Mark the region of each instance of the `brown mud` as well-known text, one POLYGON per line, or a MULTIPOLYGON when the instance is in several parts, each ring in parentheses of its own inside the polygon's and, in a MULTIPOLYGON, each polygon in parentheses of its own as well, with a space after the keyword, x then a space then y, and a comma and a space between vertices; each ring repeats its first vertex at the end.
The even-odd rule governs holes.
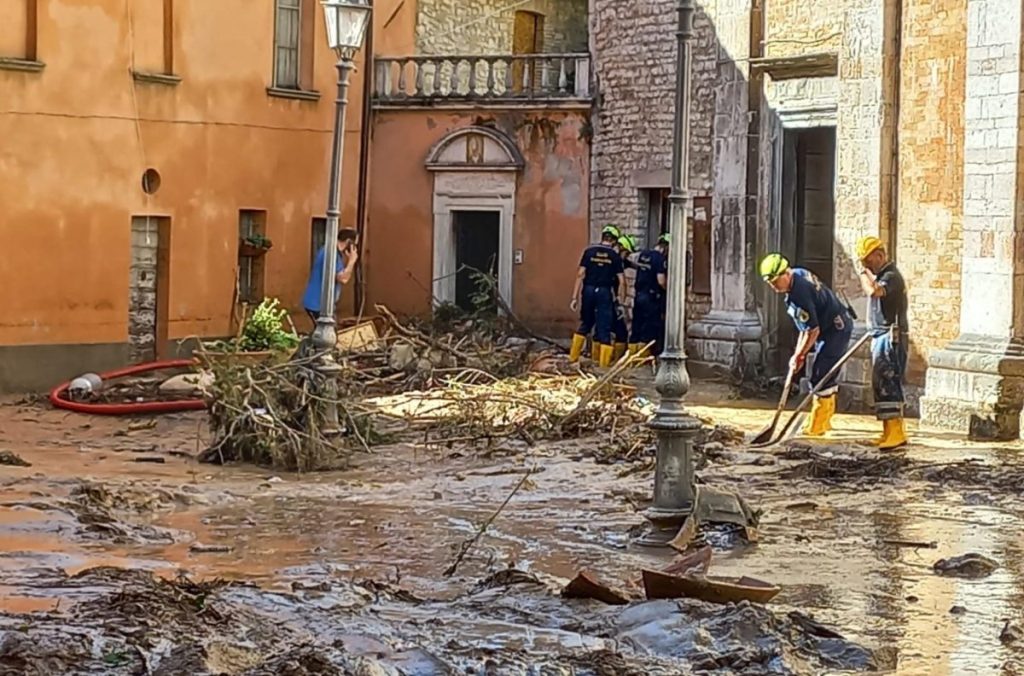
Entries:
MULTIPOLYGON (((769 605, 712 606, 694 601, 639 602, 621 608, 558 597, 557 590, 583 567, 640 599, 639 570, 667 566, 670 555, 628 546, 641 527, 652 485, 648 448, 622 463, 587 438, 481 454, 470 449, 400 445, 359 456, 352 471, 311 475, 278 474, 250 467, 200 465, 191 458, 206 443, 202 414, 160 417, 152 427, 133 420, 89 418, 34 405, 0 406, 0 448, 31 466, 0 466, 0 674, 335 674, 550 674, 817 673, 888 670, 909 674, 1017 673, 1024 661, 1023 643, 999 638, 1024 622, 1024 567, 1020 535, 1023 464, 1015 446, 981 447, 943 436, 919 434, 906 453, 882 454, 859 444, 875 430, 873 420, 840 416, 835 439, 752 453, 727 435, 705 448, 700 480, 738 492, 763 512, 758 543, 716 548, 711 571, 714 575, 749 575, 781 585, 783 592, 769 605), (529 469, 536 469, 450 579, 442 576, 457 552, 529 469), (998 565, 982 578, 938 575, 934 563, 973 553, 998 565), (156 455, 165 463, 135 462, 156 455)), ((705 386, 691 397, 696 413, 752 432, 771 417, 764 405, 729 399, 722 389, 705 386)))

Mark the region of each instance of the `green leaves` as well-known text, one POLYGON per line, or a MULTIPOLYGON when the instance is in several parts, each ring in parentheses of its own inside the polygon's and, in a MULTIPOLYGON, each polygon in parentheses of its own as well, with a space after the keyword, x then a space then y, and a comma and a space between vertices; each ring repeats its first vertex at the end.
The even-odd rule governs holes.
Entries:
POLYGON ((300 340, 294 331, 286 330, 284 320, 287 314, 286 310, 280 307, 279 299, 265 298, 245 323, 240 340, 239 348, 244 351, 283 350, 295 349, 300 340))

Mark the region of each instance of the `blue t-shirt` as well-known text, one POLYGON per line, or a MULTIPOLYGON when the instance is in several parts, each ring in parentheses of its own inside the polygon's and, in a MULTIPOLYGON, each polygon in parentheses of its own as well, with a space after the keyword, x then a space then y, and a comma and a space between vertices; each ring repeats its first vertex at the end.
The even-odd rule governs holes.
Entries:
MULTIPOLYGON (((323 279, 323 269, 325 260, 325 248, 321 248, 318 253, 313 263, 305 292, 303 296, 303 305, 306 310, 316 313, 320 312, 320 304, 323 279)), ((337 274, 345 270, 341 254, 337 253, 337 274)), ((342 284, 335 282, 335 304, 340 297, 342 284)))
POLYGON ((833 291, 822 283, 811 271, 801 268, 794 268, 792 287, 785 297, 786 309, 799 331, 807 331, 818 328, 823 332, 844 328, 846 320, 846 310, 833 291))
POLYGON ((580 266, 585 269, 584 286, 607 288, 617 288, 617 276, 623 273, 623 259, 617 250, 603 244, 597 244, 586 249, 581 257, 580 266))
POLYGON ((638 292, 661 293, 663 290, 657 279, 659 274, 667 275, 667 261, 660 251, 654 250, 643 251, 638 257, 634 265, 637 270, 635 280, 635 290, 638 292))

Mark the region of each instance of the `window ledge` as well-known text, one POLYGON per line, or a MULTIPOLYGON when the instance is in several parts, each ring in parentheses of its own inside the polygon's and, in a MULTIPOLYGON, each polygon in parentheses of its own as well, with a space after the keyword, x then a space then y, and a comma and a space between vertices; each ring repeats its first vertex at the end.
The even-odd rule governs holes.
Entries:
POLYGON ((45 67, 45 63, 35 60, 24 59, 5 57, 0 57, 0 70, 9 70, 29 72, 41 72, 45 67))
POLYGON ((267 94, 272 97, 310 101, 319 101, 321 92, 309 90, 293 89, 271 86, 267 88, 267 94))
POLYGON ((132 70, 132 74, 135 81, 145 83, 158 84, 170 86, 176 86, 181 82, 182 77, 172 74, 165 74, 132 70))

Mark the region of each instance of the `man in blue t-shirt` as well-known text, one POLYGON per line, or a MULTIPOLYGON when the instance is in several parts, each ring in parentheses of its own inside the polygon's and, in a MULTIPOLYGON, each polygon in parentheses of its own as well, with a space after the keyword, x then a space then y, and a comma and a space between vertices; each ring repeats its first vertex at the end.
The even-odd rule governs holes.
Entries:
POLYGON ((629 344, 629 354, 638 354, 649 343, 654 342, 656 348, 664 332, 663 319, 663 310, 667 279, 667 265, 668 235, 663 235, 658 241, 654 249, 642 252, 637 258, 634 264, 636 271, 634 283, 633 321, 629 344))
MULTIPOLYGON (((335 305, 340 297, 342 285, 348 283, 355 269, 355 265, 359 258, 358 247, 358 233, 353 229, 343 229, 338 232, 336 251, 337 256, 334 300, 335 305)), ((323 247, 318 252, 312 265, 308 282, 303 297, 303 306, 315 326, 321 310, 321 296, 325 258, 327 247, 323 247)), ((334 307, 325 309, 333 315, 334 307)))
POLYGON ((569 307, 580 314, 580 326, 573 336, 570 351, 570 361, 575 362, 580 358, 588 335, 593 331, 594 335, 593 356, 600 366, 610 366, 613 354, 612 333, 616 310, 616 294, 621 304, 625 289, 623 260, 616 246, 620 234, 609 226, 602 233, 601 242, 587 248, 581 257, 569 307))
MULTIPOLYGON (((766 256, 760 264, 760 275, 777 293, 784 294, 787 311, 800 333, 789 367, 795 375, 803 366, 807 355, 814 347, 815 357, 810 378, 812 388, 816 387, 846 352, 852 335, 853 320, 846 307, 829 287, 825 285, 809 270, 791 267, 789 261, 781 254, 773 253, 766 256)), ((831 430, 831 419, 836 409, 838 372, 825 383, 815 396, 810 416, 803 432, 808 436, 821 436, 831 430)))

